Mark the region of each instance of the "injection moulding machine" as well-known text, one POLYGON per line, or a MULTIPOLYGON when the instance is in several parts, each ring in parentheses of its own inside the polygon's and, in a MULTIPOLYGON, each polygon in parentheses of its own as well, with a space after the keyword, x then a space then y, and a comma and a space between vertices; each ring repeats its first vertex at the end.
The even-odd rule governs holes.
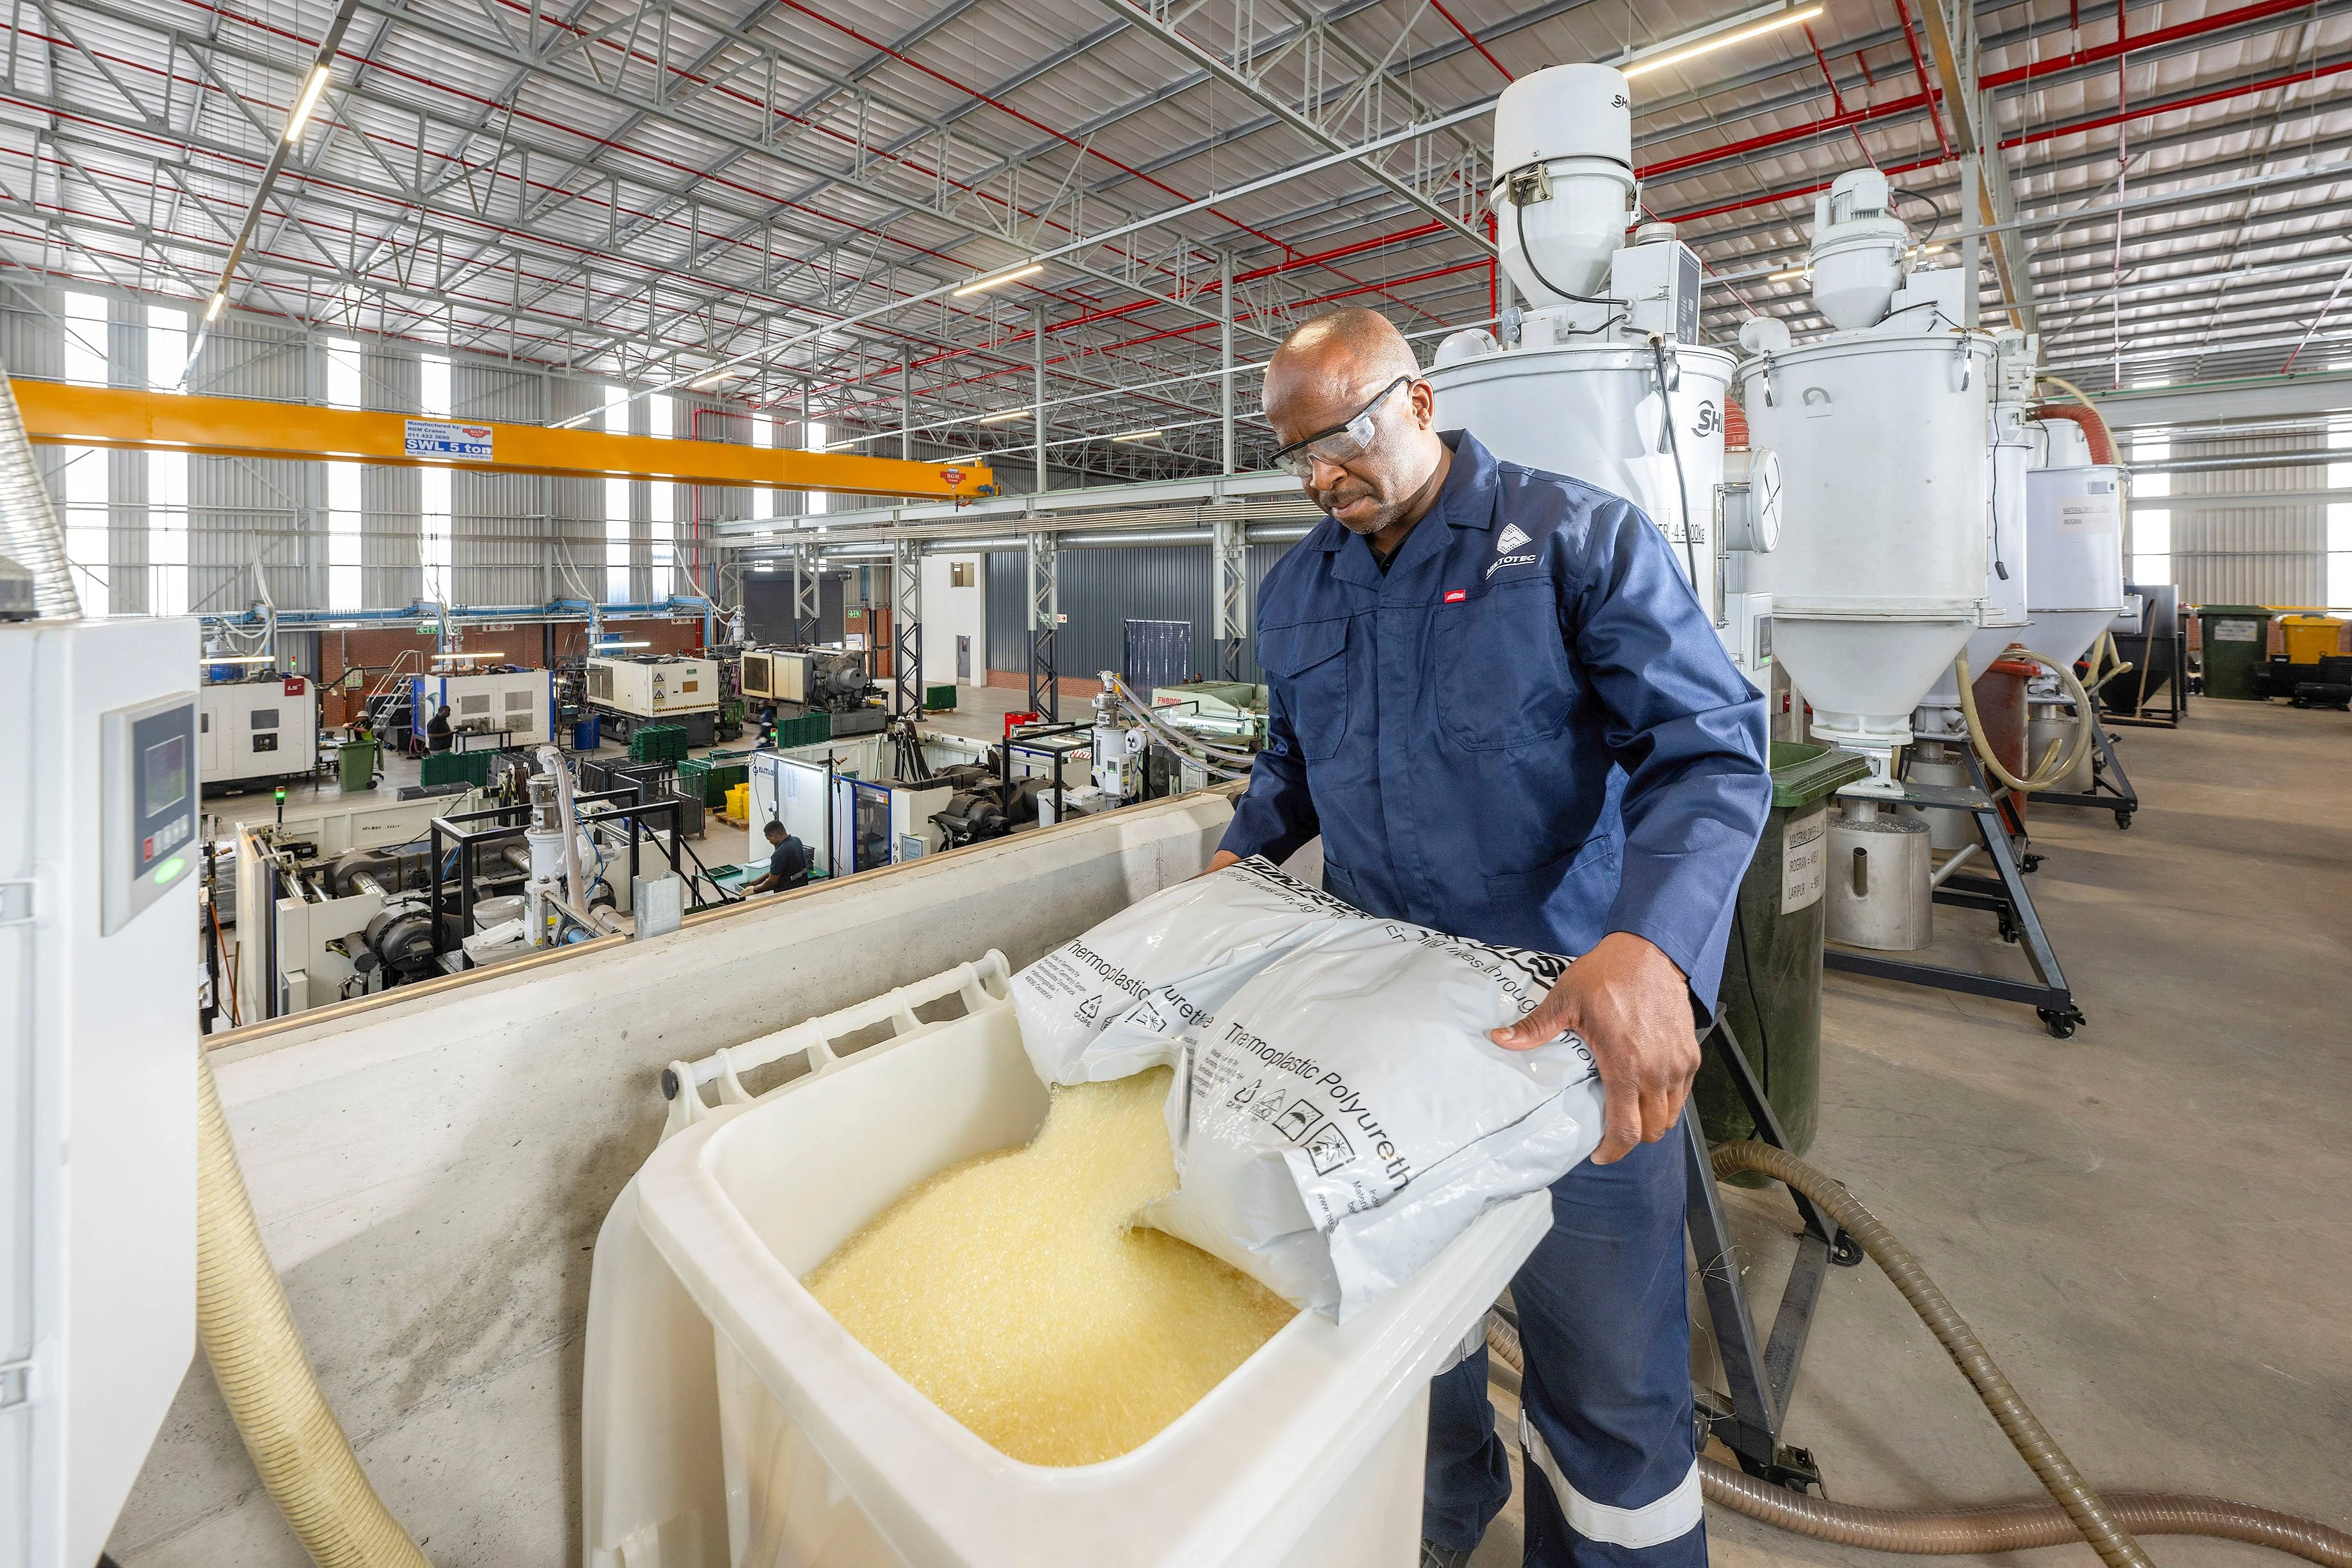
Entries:
POLYGON ((833 715, 832 733, 837 736, 876 732, 883 729, 887 719, 883 710, 867 705, 876 686, 867 674, 865 655, 860 651, 821 647, 803 649, 753 649, 743 652, 740 663, 740 690, 747 700, 789 702, 809 710, 823 710, 833 715))
POLYGON ((304 676, 269 674, 247 679, 204 685, 199 696, 198 775, 205 790, 219 793, 264 787, 312 773, 318 762, 317 697, 310 680, 304 676))
POLYGON ((551 741, 552 717, 556 710, 552 673, 544 668, 414 678, 411 683, 412 704, 420 728, 443 704, 450 707, 453 728, 459 733, 506 731, 509 746, 537 745, 551 741))
POLYGON ((637 659, 592 658, 585 660, 586 699, 597 707, 641 720, 664 720, 696 712, 716 712, 719 696, 719 670, 715 660, 679 656, 637 659))

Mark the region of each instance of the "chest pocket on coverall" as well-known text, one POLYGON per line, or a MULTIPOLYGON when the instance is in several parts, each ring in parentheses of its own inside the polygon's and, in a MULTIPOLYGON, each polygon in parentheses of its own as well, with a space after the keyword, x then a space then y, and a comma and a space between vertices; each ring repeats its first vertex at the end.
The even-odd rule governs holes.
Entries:
POLYGON ((1444 732, 1452 742, 1469 750, 1512 749, 1556 738, 1568 724, 1572 700, 1568 658, 1549 578, 1538 575, 1500 584, 1464 604, 1438 605, 1431 630, 1438 676, 1437 706, 1444 732))
POLYGON ((1265 629, 1259 637, 1259 660, 1269 675, 1305 759, 1326 760, 1336 754, 1348 728, 1349 691, 1347 650, 1349 620, 1344 617, 1265 629))

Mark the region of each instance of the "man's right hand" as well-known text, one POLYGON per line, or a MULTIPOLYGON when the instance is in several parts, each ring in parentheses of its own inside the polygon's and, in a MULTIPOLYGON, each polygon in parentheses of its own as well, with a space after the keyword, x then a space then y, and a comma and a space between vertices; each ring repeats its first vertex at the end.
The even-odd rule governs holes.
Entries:
POLYGON ((1238 863, 1243 858, 1232 852, 1220 849, 1213 857, 1206 868, 1199 876, 1205 876, 1238 863))

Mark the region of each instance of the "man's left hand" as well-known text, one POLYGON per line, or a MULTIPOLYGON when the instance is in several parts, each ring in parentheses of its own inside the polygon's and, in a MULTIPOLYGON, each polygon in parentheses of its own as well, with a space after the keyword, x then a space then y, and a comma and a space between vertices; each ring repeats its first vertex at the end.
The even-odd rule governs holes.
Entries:
POLYGON ((1517 1024, 1490 1031, 1490 1039, 1506 1048, 1528 1050, 1571 1030, 1584 1040, 1595 1057, 1605 1094, 1605 1132, 1592 1157, 1595 1164, 1612 1164, 1641 1142, 1657 1142, 1674 1127, 1702 1059, 1685 974, 1658 947, 1631 932, 1612 932, 1572 965, 1541 1003, 1517 1024))

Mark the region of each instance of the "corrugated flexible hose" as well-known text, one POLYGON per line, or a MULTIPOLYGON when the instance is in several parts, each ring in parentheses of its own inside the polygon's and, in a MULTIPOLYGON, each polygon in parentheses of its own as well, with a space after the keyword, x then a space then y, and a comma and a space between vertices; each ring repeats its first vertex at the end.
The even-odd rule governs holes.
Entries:
POLYGON ((257 1472, 302 1545, 320 1568, 429 1568, 428 1561, 377 1497, 316 1380, 278 1275, 263 1245, 208 1062, 200 1052, 197 1307, 199 1333, 207 1360, 257 1472))
MULTIPOLYGON (((2019 1396, 1975 1334, 1903 1244, 1838 1182, 1784 1151, 1748 1140, 1717 1146, 1711 1154, 1717 1178, 1756 1170, 1808 1195, 1877 1262, 1963 1373, 2053 1498, 1974 1509, 1890 1509, 1836 1502, 1767 1482, 1709 1458, 1699 1460, 1706 1500, 1768 1524, 1832 1543, 1905 1554, 1980 1554, 2088 1541, 2112 1568, 2148 1563, 2134 1535, 2206 1535, 2273 1548, 2329 1568, 2352 1568, 2352 1535, 2316 1521, 2223 1499, 2158 1492, 2097 1493, 2088 1485, 2019 1396)), ((1489 1315, 1486 1342, 1492 1353, 1516 1372, 1523 1371, 1519 1337, 1498 1315, 1489 1315)))

